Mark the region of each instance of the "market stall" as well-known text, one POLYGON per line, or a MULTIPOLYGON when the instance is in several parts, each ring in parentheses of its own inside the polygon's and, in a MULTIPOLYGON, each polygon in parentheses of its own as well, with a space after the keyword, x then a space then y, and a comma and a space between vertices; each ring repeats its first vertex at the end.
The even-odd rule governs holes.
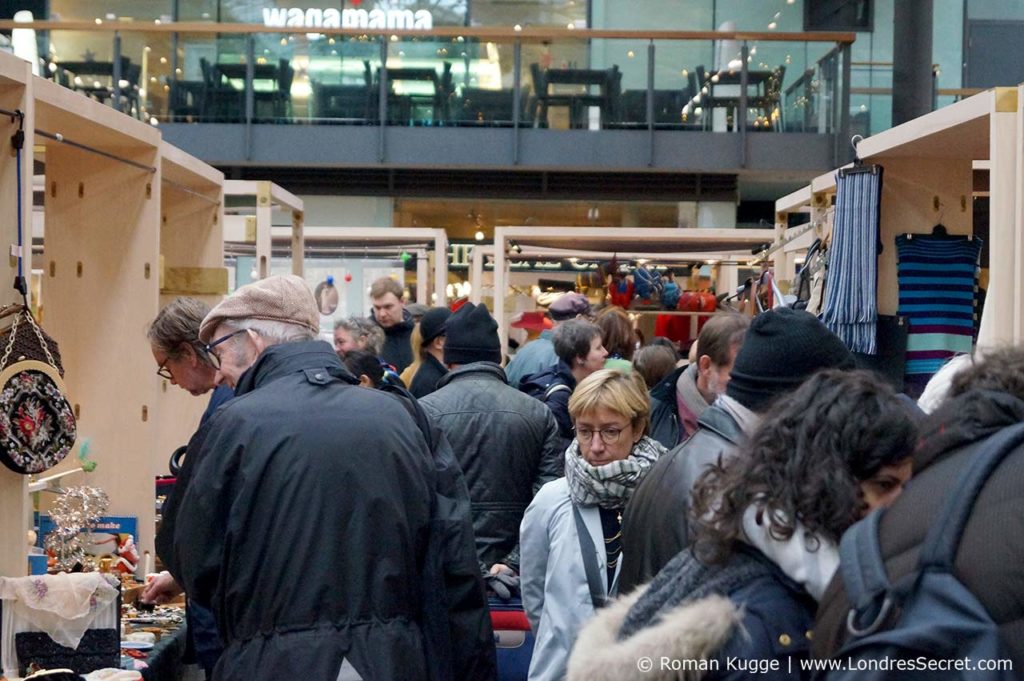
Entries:
MULTIPOLYGON (((507 264, 510 257, 518 257, 519 252, 539 252, 542 257, 551 257, 555 251, 564 255, 581 258, 588 252, 606 260, 617 254, 624 258, 634 257, 685 261, 721 259, 726 263, 720 269, 718 288, 728 290, 736 286, 737 280, 734 256, 739 254, 751 257, 751 248, 771 243, 774 238, 774 231, 762 229, 704 229, 694 228, 666 229, 530 227, 497 227, 494 233, 494 291, 508 291, 507 264), (508 252, 514 246, 515 254, 508 252)), ((493 314, 498 321, 503 353, 507 348, 508 317, 504 295, 495 295, 493 314)))
MULTIPOLYGON (((955 353, 969 351, 973 343, 987 348, 1024 339, 1024 289, 1021 285, 1024 262, 1024 241, 1021 236, 1021 204, 1020 141, 1022 98, 1018 88, 997 88, 977 95, 856 143, 859 162, 815 178, 809 186, 776 202, 778 236, 773 247, 784 252, 801 237, 801 228, 828 235, 835 227, 837 180, 840 173, 874 172, 881 186, 878 202, 877 315, 909 327, 902 330, 908 382, 922 383, 935 369, 923 360, 934 364, 955 353), (989 171, 989 213, 988 238, 976 240, 973 210, 974 174, 979 166, 989 171), (807 209, 811 214, 811 227, 785 228, 789 212, 807 209), (974 297, 966 299, 966 312, 955 311, 940 298, 945 295, 968 296, 973 286, 974 297), (960 248, 965 265, 949 266, 953 248, 960 248), (919 290, 923 268, 931 268, 926 290, 919 290), (938 311, 925 320, 922 305, 938 311), (959 332, 950 331, 953 323, 965 327, 959 332), (921 357, 920 366, 910 367, 913 359, 921 357), (906 254, 901 276, 900 253, 906 254), (930 255, 945 247, 943 257, 930 255)), ((880 324, 877 337, 882 344, 883 331, 880 324)), ((826 295, 832 281, 825 281, 826 295)))

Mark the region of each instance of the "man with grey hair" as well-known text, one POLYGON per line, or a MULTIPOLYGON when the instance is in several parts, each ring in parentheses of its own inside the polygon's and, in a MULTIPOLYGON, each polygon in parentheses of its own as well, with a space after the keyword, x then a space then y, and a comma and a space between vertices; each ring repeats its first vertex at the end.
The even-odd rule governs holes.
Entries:
POLYGON ((443 538, 431 530, 438 522, 438 496, 450 493, 442 485, 465 483, 445 479, 426 417, 394 395, 359 388, 328 344, 318 339, 319 313, 309 287, 300 277, 290 275, 267 278, 239 289, 211 310, 201 325, 199 337, 217 370, 217 381, 233 386, 237 397, 217 411, 192 440, 182 475, 184 495, 168 499, 157 543, 158 554, 192 598, 213 608, 225 648, 213 674, 218 681, 291 678, 297 674, 327 681, 361 679, 493 678, 493 645, 470 533, 460 555, 451 549, 453 525, 469 525, 468 499, 456 500, 468 510, 464 519, 448 520, 443 538), (478 602, 480 619, 465 620, 478 602))

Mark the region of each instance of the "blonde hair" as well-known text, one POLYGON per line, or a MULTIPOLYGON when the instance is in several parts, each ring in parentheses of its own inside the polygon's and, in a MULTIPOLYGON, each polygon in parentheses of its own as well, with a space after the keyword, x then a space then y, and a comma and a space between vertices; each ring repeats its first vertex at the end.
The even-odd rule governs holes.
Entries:
POLYGON ((636 373, 626 373, 613 369, 602 369, 581 380, 570 398, 568 406, 570 416, 574 422, 585 413, 591 413, 602 407, 629 419, 635 431, 646 435, 650 420, 650 399, 642 378, 636 373))
POLYGON ((410 343, 414 359, 413 363, 408 366, 405 370, 401 372, 400 378, 406 386, 410 386, 413 379, 424 361, 426 353, 422 340, 421 323, 416 323, 410 337, 410 343))

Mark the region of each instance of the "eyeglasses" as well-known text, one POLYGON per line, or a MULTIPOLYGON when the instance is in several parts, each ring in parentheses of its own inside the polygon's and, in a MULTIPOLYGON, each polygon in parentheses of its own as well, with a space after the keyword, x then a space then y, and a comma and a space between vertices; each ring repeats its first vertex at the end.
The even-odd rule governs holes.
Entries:
POLYGON ((619 439, 624 429, 615 427, 607 427, 599 430, 595 430, 587 428, 575 428, 577 440, 582 444, 591 442, 595 433, 600 433, 601 440, 608 445, 615 444, 619 439))
POLYGON ((158 376, 167 380, 174 380, 170 370, 166 366, 170 359, 169 355, 158 367, 157 372, 156 372, 158 376))
POLYGON ((221 369, 221 361, 218 355, 212 350, 217 346, 222 344, 231 338, 235 336, 246 332, 246 329, 241 329, 228 334, 212 342, 205 345, 203 349, 211 364, 216 369, 221 369))

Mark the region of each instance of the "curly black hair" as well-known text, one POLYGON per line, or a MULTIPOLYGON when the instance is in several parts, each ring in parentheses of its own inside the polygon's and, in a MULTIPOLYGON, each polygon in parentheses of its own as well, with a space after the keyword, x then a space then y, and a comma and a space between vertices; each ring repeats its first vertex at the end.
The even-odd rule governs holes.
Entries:
POLYGON ((743 534, 742 524, 745 511, 755 503, 759 508, 759 521, 767 522, 770 537, 783 541, 792 537, 799 523, 814 537, 837 542, 844 531, 860 518, 865 506, 858 483, 871 477, 882 467, 903 461, 911 455, 917 436, 917 426, 904 404, 886 384, 867 372, 827 370, 815 374, 794 392, 778 400, 737 455, 706 470, 694 488, 693 518, 697 555, 708 564, 726 560, 743 534))

